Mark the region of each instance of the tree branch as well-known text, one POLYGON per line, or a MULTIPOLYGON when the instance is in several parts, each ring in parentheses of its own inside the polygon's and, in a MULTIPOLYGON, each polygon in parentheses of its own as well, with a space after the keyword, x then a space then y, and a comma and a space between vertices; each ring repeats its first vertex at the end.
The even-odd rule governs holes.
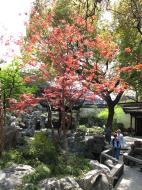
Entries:
POLYGON ((114 105, 117 105, 120 100, 120 99, 122 96, 124 92, 123 90, 122 92, 121 92, 118 94, 113 102, 114 105))

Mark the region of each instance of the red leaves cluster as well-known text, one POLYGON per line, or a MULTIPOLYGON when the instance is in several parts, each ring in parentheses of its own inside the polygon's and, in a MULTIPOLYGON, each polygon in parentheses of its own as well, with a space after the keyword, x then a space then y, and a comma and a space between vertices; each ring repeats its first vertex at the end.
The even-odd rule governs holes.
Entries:
POLYGON ((109 35, 105 36, 101 35, 98 35, 96 38, 96 46, 100 52, 101 56, 106 58, 107 59, 111 60, 115 57, 117 52, 118 52, 119 49, 117 45, 112 41, 112 37, 109 35))
POLYGON ((37 105, 40 100, 40 98, 35 98, 34 95, 30 94, 22 94, 21 96, 20 94, 19 101, 16 100, 12 98, 13 99, 9 99, 10 107, 10 109, 14 111, 14 110, 16 111, 17 109, 20 113, 21 112, 25 111, 28 107, 37 105))
MULTIPOLYGON (((39 61, 39 57, 33 57, 35 50, 42 57, 47 57, 50 61, 57 72, 57 74, 52 85, 46 89, 43 94, 43 98, 49 101, 53 106, 58 107, 64 109, 66 105, 72 106, 80 99, 90 99, 90 100, 95 98, 95 94, 99 94, 105 87, 109 90, 114 88, 114 84, 107 84, 107 81, 104 76, 99 83, 93 79, 97 77, 98 67, 101 72, 100 66, 97 66, 94 60, 97 51, 103 58, 111 60, 116 54, 118 50, 117 45, 113 42, 111 36, 103 36, 99 35, 96 37, 94 36, 95 28, 92 22, 84 20, 82 17, 74 16, 74 21, 70 24, 63 20, 61 22, 58 27, 52 26, 53 15, 49 14, 45 15, 40 15, 36 13, 31 19, 29 27, 29 38, 25 45, 25 51, 28 51, 27 54, 30 59, 29 63, 31 64, 39 61), (87 95, 89 90, 92 90, 94 95, 89 96, 87 95), (46 36, 44 34, 46 30, 46 36), (88 64, 92 64, 88 67, 88 64)), ((47 65, 42 63, 38 70, 40 74, 39 79, 43 78, 43 80, 47 81, 49 76, 48 69, 47 65)), ((34 79, 28 76, 24 78, 26 82, 30 82, 34 79)))
POLYGON ((142 70, 142 64, 138 64, 134 66, 133 69, 136 70, 142 70))
POLYGON ((134 66, 132 66, 124 67, 119 70, 122 72, 131 72, 135 70, 140 71, 138 70, 142 70, 142 64, 138 64, 134 66))
POLYGON ((44 90, 43 97, 45 99, 49 101, 52 106, 58 108, 63 109, 67 106, 69 108, 73 107, 74 104, 78 102, 80 98, 85 98, 85 93, 87 92, 88 88, 87 88, 82 85, 82 80, 78 78, 80 77, 74 75, 70 75, 70 73, 64 73, 64 75, 63 76, 59 76, 55 79, 54 84, 50 86, 46 89, 44 90))
MULTIPOLYGON (((37 78, 33 76, 27 76, 24 78, 25 82, 31 82, 34 80, 38 80, 47 81, 50 77, 50 73, 48 69, 48 61, 56 71, 56 76, 49 87, 43 92, 43 98, 50 102, 54 107, 59 107, 65 111, 65 106, 71 107, 80 99, 95 99, 95 94, 99 94, 103 91, 109 93, 110 92, 118 93, 123 92, 127 87, 123 80, 120 79, 120 72, 142 69, 141 65, 133 67, 122 68, 114 74, 108 72, 108 66, 104 60, 110 61, 111 62, 115 57, 119 49, 117 45, 113 41, 112 37, 109 35, 95 35, 95 29, 94 24, 88 20, 87 21, 81 17, 75 15, 71 23, 67 23, 65 20, 61 20, 58 27, 53 24, 54 14, 48 13, 44 13, 40 15, 35 9, 33 11, 28 29, 29 35, 24 45, 25 60, 29 64, 34 65, 38 68, 38 73, 37 78), (89 90, 93 91, 94 95, 88 96, 86 95, 89 90), (99 63, 96 61, 100 59, 102 60, 99 63), (115 84, 119 81, 118 85, 115 84), (40 65, 36 65, 37 63, 40 65)), ((34 97, 28 97, 22 100, 20 96, 20 101, 17 105, 17 109, 23 109, 29 106, 38 102, 34 97)), ((130 53, 132 49, 128 48, 124 48, 126 53, 130 53)))
POLYGON ((130 53, 132 51, 131 48, 127 47, 126 49, 125 47, 125 53, 130 53))

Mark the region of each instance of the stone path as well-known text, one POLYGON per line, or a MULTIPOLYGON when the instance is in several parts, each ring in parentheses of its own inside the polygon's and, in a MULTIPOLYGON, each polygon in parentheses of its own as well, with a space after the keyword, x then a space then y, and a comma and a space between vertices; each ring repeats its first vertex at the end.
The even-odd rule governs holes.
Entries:
POLYGON ((138 140, 142 141, 142 137, 140 137, 140 138, 127 136, 124 138, 126 143, 126 147, 129 147, 130 149, 130 145, 134 143, 134 141, 138 140))
POLYGON ((140 172, 140 168, 136 167, 132 167, 132 168, 128 166, 125 166, 124 170, 124 174, 120 180, 119 181, 116 187, 115 186, 115 190, 142 190, 142 172, 140 172))
MULTIPOLYGON (((142 190, 142 172, 141 172, 139 167, 133 167, 125 166, 124 169, 124 174, 117 184, 115 188, 115 190, 142 190)), ((125 137, 126 147, 130 148, 130 145, 136 140, 141 140, 142 142, 142 138, 125 137)))

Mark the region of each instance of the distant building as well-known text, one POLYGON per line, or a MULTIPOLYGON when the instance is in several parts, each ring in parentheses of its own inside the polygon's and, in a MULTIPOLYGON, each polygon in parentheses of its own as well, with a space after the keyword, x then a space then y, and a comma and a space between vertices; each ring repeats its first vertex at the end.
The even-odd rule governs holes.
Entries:
POLYGON ((134 130, 134 134, 137 136, 142 136, 142 102, 137 103, 133 102, 132 103, 128 103, 122 104, 123 109, 125 113, 130 115, 130 128, 133 132, 134 130))

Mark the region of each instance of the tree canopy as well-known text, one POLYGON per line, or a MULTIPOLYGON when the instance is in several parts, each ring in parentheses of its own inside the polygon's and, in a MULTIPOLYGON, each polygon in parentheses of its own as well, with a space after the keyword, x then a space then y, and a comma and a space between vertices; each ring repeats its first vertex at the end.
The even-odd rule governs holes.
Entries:
MULTIPOLYGON (((44 98, 52 104, 60 106, 63 116, 62 121, 63 129, 65 124, 65 101, 70 107, 78 98, 85 98, 84 93, 88 91, 93 92, 93 96, 98 95, 106 101, 109 111, 107 125, 108 127, 112 127, 114 108, 117 105, 126 89, 131 88, 137 92, 140 98, 142 89, 140 85, 141 82, 142 56, 141 10, 142 4, 141 0, 136 1, 132 0, 128 0, 120 1, 116 6, 109 8, 114 19, 113 25, 114 23, 113 29, 106 28, 103 31, 103 27, 99 27, 102 12, 110 6, 109 1, 97 0, 94 1, 90 0, 85 1, 83 0, 70 1, 66 0, 55 1, 49 2, 45 0, 36 0, 33 5, 30 15, 29 23, 27 25, 27 33, 21 43, 22 64, 12 71, 14 74, 13 80, 20 84, 33 85, 37 86, 42 83, 47 82, 51 85, 44 89, 40 98, 36 101, 36 94, 25 96, 21 95, 19 99, 23 104, 26 99, 25 104, 29 105, 32 101, 33 104, 44 98), (26 67, 30 68, 30 72, 26 72, 26 67), (25 72, 19 75, 19 71, 23 70, 25 72), (78 85, 78 90, 75 89, 75 84, 78 85)), ((10 93, 9 97, 14 97, 18 99, 18 95, 25 91, 24 87, 17 88, 17 84, 11 93, 11 87, 7 89, 7 93, 10 93)), ((10 75, 1 74, 4 80, 6 81, 4 86, 6 87, 9 80, 10 75)), ((10 72, 7 69, 7 74, 10 72)))

